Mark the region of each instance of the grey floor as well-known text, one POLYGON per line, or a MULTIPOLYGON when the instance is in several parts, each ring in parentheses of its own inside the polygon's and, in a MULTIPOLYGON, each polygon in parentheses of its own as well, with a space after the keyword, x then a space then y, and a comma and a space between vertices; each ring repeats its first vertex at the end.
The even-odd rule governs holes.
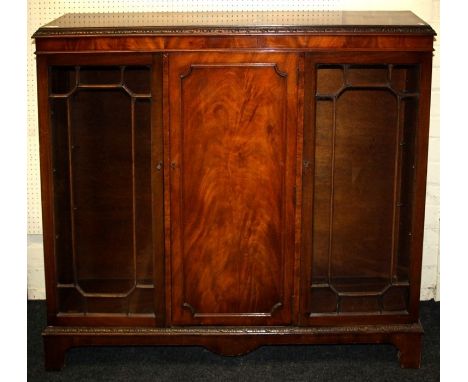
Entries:
POLYGON ((440 377, 439 367, 440 349, 440 304, 433 301, 421 302, 421 321, 425 330, 423 342, 422 366, 419 370, 400 369, 396 356, 396 349, 389 345, 332 345, 310 346, 267 346, 241 357, 220 357, 200 347, 108 347, 71 349, 67 354, 65 368, 59 372, 45 372, 43 366, 43 355, 41 331, 46 325, 45 301, 28 301, 28 381, 218 381, 360 381, 422 381, 426 382, 439 381, 440 377))

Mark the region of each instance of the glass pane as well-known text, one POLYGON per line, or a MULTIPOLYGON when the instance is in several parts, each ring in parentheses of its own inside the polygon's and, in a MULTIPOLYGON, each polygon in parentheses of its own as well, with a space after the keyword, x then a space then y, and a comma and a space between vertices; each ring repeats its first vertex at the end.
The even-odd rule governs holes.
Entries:
POLYGON ((318 101, 316 105, 316 123, 317 127, 315 137, 315 183, 320 186, 315 188, 313 203, 313 247, 314 261, 312 269, 312 279, 314 283, 322 283, 328 280, 329 253, 330 211, 331 169, 332 162, 333 126, 333 102, 329 101, 318 101))
POLYGON ((388 289, 383 296, 383 309, 387 311, 402 311, 406 310, 408 305, 409 290, 410 289, 406 286, 401 287, 395 286, 388 289))
MULTIPOLYGON (((134 277, 133 219, 132 140, 131 98, 120 89, 100 90, 78 90, 71 101, 72 169, 75 250, 78 280, 128 280, 134 277)), ((120 288, 107 292, 123 292, 120 288)))
POLYGON ((66 94, 75 88, 76 82, 76 70, 74 66, 63 66, 59 67, 52 67, 50 71, 50 90, 51 94, 66 94))
POLYGON ((362 296, 357 297, 347 296, 341 298, 340 307, 340 312, 366 313, 366 312, 370 313, 375 312, 380 310, 379 300, 378 296, 362 296))
POLYGON ((388 69, 386 65, 352 65, 348 68, 347 75, 347 83, 352 86, 363 86, 371 84, 372 86, 381 85, 386 85, 388 82, 388 69))
POLYGON ((89 66, 80 67, 80 84, 105 84, 109 85, 111 84, 118 85, 121 81, 121 68, 116 66, 101 66, 97 67, 89 66))
POLYGON ((83 296, 74 288, 66 287, 68 288, 58 288, 58 308, 60 312, 72 314, 79 314, 85 311, 84 300, 83 296))
POLYGON ((311 294, 310 298, 311 304, 311 313, 326 313, 324 312, 332 313, 336 312, 338 299, 336 293, 328 287, 313 287, 311 290, 311 294))
POLYGON ((407 65, 351 65, 347 66, 319 65, 317 71, 317 90, 315 110, 315 131, 313 144, 315 152, 314 168, 311 285, 309 300, 309 313, 313 315, 328 314, 360 314, 386 312, 398 313, 406 310, 408 302, 411 225, 411 207, 413 176, 414 141, 418 122, 418 67, 407 65), (347 89, 339 94, 335 92, 338 87, 341 67, 347 67, 346 75, 347 89), (322 98, 322 92, 330 94, 329 98, 322 98))
POLYGON ((71 226, 70 194, 69 171, 69 157, 68 128, 67 116, 68 110, 66 98, 50 99, 51 128, 52 136, 52 154, 54 185, 54 210, 55 232, 55 247, 56 259, 57 279, 58 283, 65 284, 73 283, 73 256, 71 226))
POLYGON ((409 277, 409 268, 411 237, 411 217, 412 211, 411 207, 413 192, 413 168, 414 148, 415 134, 417 126, 418 108, 418 98, 408 98, 401 101, 401 122, 403 131, 400 141, 401 160, 400 169, 401 185, 398 203, 398 211, 400 215, 398 235, 398 252, 395 279, 398 281, 408 281, 409 277))
POLYGON ((150 206, 152 205, 151 184, 151 101, 148 99, 139 99, 135 101, 135 130, 134 135, 135 145, 138 149, 135 152, 135 186, 135 220, 137 224, 135 235, 136 261, 137 282, 152 284, 153 274, 153 255, 152 232, 152 212, 150 206))
POLYGON ((336 128, 334 173, 333 218, 332 229, 333 235, 331 260, 332 278, 360 277, 381 278, 389 278, 392 253, 393 203, 395 160, 395 146, 397 130, 397 99, 391 92, 379 90, 350 90, 342 94, 336 104, 336 128))
POLYGON ((129 298, 129 313, 137 313, 141 314, 148 313, 152 313, 154 310, 154 292, 153 288, 136 288, 132 293, 129 298))
POLYGON ((125 68, 124 75, 124 83, 127 88, 134 93, 139 94, 150 94, 150 67, 134 66, 129 66, 125 68))
POLYGON ((419 86, 419 67, 415 65, 395 65, 392 70, 392 80, 391 82, 392 86, 396 91, 404 93, 409 93, 418 92, 419 86))
POLYGON ((338 92, 344 85, 344 81, 343 70, 342 66, 336 65, 328 65, 324 66, 320 66, 320 68, 317 72, 317 94, 323 95, 330 94, 334 94, 338 92))
POLYGON ((87 300, 87 313, 120 313, 128 311, 128 305, 126 299, 120 298, 105 298, 101 297, 97 298, 89 297, 87 300))

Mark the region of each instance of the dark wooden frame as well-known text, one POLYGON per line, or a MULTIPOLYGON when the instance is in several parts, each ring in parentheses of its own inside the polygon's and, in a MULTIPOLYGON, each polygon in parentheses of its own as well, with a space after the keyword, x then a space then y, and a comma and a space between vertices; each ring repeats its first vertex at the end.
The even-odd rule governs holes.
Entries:
POLYGON ((433 31, 428 25, 421 26, 323 27, 270 29, 226 28, 172 30, 168 29, 136 30, 64 30, 40 29, 36 34, 41 184, 43 216, 48 328, 44 332, 45 360, 46 370, 59 369, 63 366, 66 349, 77 346, 114 345, 201 345, 221 354, 231 355, 242 354, 262 345, 275 344, 374 343, 390 343, 398 347, 401 367, 419 367, 422 329, 419 320, 418 306, 421 271, 430 102, 433 31), (152 152, 151 165, 153 169, 162 162, 162 171, 152 174, 153 202, 153 239, 165 247, 160 252, 170 254, 171 236, 170 195, 167 188, 171 181, 170 155, 169 106, 169 55, 173 52, 294 52, 297 56, 297 98, 298 126, 296 139, 295 240, 293 272, 292 326, 249 326, 171 327, 171 290, 162 286, 170 282, 171 272, 170 256, 155 257, 155 278, 162 283, 155 297, 157 314, 154 319, 99 316, 91 317, 59 317, 57 304, 54 241, 54 226, 51 133, 48 99, 49 88, 48 69, 50 65, 72 65, 147 64, 152 66, 152 152), (302 215, 302 211, 311 201, 306 197, 312 185, 308 177, 302 185, 303 161, 312 155, 309 149, 303 153, 303 141, 313 140, 312 132, 302 127, 313 125, 313 64, 325 60, 331 62, 379 63, 387 62, 420 64, 419 122, 416 136, 410 279, 410 306, 408 315, 360 316, 332 319, 328 317, 305 320, 302 315, 304 308, 304 295, 309 283, 307 272, 308 259, 304 255, 310 243, 303 240, 304 232, 310 225, 310 217, 302 215), (164 199, 154 197, 155 193, 163 193, 164 199))

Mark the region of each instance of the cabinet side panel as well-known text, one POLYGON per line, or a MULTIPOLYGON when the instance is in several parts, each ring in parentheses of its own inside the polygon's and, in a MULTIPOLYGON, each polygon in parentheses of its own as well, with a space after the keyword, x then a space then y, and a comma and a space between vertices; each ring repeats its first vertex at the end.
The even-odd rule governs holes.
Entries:
POLYGON ((53 170, 54 178, 54 189, 55 233, 55 244, 56 252, 61 254, 56 260, 57 266, 57 279, 60 284, 68 284, 73 283, 74 278, 73 273, 73 259, 71 229, 70 200, 69 196, 70 192, 68 150, 69 152, 68 137, 68 116, 67 99, 52 99, 49 104, 52 117, 50 120, 52 135, 52 154, 54 166, 53 170))
POLYGON ((39 136, 40 158, 41 186, 41 196, 44 246, 44 258, 46 289, 47 307, 47 320, 49 325, 54 324, 57 311, 56 268, 54 239, 55 235, 54 228, 54 202, 52 152, 52 136, 51 132, 49 102, 48 96, 49 92, 48 57, 37 57, 37 81, 39 136))

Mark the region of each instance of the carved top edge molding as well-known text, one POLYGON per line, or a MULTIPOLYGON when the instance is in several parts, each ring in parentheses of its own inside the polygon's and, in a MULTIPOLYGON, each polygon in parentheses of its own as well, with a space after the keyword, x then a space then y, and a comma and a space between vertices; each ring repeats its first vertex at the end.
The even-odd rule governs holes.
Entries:
POLYGON ((40 28, 33 37, 42 37, 67 35, 71 36, 116 35, 138 34, 145 35, 162 35, 193 34, 203 35, 236 34, 260 34, 357 33, 386 33, 405 34, 412 33, 435 34, 434 30, 420 18, 410 11, 224 11, 212 12, 144 12, 114 13, 72 13, 66 14, 40 28))
POLYGON ((351 333, 356 334, 385 333, 423 333, 420 323, 414 323, 412 324, 382 325, 348 326, 342 327, 187 327, 165 328, 141 327, 58 327, 50 326, 45 329, 43 333, 44 336, 62 335, 101 335, 116 336, 152 335, 172 336, 183 335, 198 335, 202 336, 211 335, 307 335, 334 334, 347 334, 351 333))
POLYGON ((271 26, 267 27, 195 27, 191 26, 183 27, 157 27, 135 28, 82 28, 78 29, 72 28, 50 28, 44 27, 40 29, 32 36, 33 38, 66 36, 109 36, 142 35, 164 36, 171 35, 205 35, 209 36, 226 35, 246 35, 279 34, 416 34, 435 35, 434 31, 429 25, 411 26, 406 26, 401 26, 281 26, 275 27, 271 26))

